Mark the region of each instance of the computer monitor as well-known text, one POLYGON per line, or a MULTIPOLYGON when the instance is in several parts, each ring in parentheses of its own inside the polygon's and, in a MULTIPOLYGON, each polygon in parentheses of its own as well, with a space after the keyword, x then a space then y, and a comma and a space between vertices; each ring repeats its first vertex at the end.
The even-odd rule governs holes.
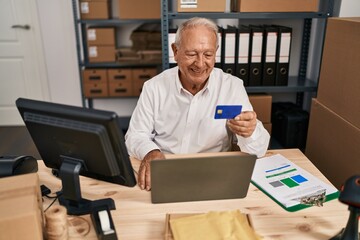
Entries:
POLYGON ((106 206, 110 210, 115 209, 114 201, 111 198, 92 201, 82 198, 81 193, 79 174, 84 176, 130 187, 136 186, 136 180, 125 144, 124 137, 122 132, 117 114, 113 112, 85 108, 22 98, 18 98, 16 102, 17 107, 30 134, 46 166, 59 172, 59 176, 62 182, 62 191, 58 193, 60 204, 67 208, 68 214, 79 215, 91 213, 95 207, 106 206))

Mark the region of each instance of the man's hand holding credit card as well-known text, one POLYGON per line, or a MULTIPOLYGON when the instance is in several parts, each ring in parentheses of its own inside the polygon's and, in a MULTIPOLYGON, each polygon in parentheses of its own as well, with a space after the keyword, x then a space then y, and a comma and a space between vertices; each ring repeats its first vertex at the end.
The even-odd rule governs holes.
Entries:
POLYGON ((215 114, 215 119, 227 119, 227 125, 232 132, 238 135, 244 137, 250 137, 255 129, 257 122, 257 117, 255 112, 251 111, 243 111, 242 113, 242 105, 219 105, 216 107, 215 114))
POLYGON ((214 119, 233 119, 238 115, 240 114, 242 109, 242 105, 218 105, 217 107, 216 105, 215 115, 214 119))

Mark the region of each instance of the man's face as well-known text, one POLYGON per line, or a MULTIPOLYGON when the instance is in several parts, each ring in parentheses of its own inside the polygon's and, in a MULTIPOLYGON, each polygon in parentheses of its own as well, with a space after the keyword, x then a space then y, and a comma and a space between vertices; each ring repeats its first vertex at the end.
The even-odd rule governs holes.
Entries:
POLYGON ((186 29, 183 33, 181 42, 178 48, 173 44, 174 57, 177 62, 178 66, 180 70, 180 79, 185 89, 191 88, 196 85, 202 87, 208 78, 215 64, 215 56, 217 48, 216 43, 216 36, 213 31, 209 30, 203 26, 199 26, 195 28, 186 29))

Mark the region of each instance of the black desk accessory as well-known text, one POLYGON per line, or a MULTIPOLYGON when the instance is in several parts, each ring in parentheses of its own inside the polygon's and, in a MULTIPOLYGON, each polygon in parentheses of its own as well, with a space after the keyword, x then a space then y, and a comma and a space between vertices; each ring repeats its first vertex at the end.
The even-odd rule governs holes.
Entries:
POLYGON ((102 205, 104 206, 98 206, 97 208, 93 208, 91 215, 91 218, 95 229, 97 234, 98 239, 105 240, 118 240, 117 236, 110 210, 107 205, 102 205))
POLYGON ((0 177, 5 177, 35 172, 39 171, 38 170, 38 165, 37 160, 33 157, 31 156, 23 155, 21 156, 0 156, 0 177))
POLYGON ((349 209, 350 213, 348 221, 346 227, 337 235, 329 240, 360 240, 360 235, 358 229, 360 213, 360 175, 354 175, 347 180, 341 190, 339 198, 339 201, 348 205, 349 205, 349 209))

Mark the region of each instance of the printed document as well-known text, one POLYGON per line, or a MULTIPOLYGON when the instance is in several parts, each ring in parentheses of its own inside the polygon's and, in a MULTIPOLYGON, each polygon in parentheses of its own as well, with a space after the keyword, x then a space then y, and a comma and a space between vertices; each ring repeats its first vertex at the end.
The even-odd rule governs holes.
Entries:
MULTIPOLYGON (((280 154, 277 154, 272 156, 259 159, 256 162, 252 177, 252 183, 264 192, 284 208, 289 211, 295 211, 307 207, 303 202, 313 203, 310 201, 318 200, 322 196, 324 196, 323 200, 327 201, 338 197, 338 190, 330 184, 325 183, 308 172, 296 165, 280 154)), ((316 203, 311 205, 317 205, 316 203)))

